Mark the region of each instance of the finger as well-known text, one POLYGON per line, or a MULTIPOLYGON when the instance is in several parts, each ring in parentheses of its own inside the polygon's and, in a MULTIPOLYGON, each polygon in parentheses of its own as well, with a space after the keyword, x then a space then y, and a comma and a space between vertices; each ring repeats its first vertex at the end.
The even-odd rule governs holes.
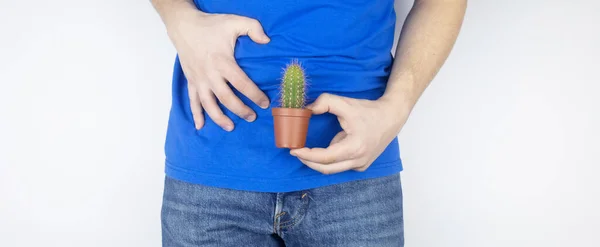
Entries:
POLYGON ((244 104, 233 92, 229 86, 225 83, 218 83, 213 86, 213 92, 221 104, 222 104, 235 114, 249 122, 256 120, 256 115, 253 110, 244 104))
POLYGON ((239 35, 246 35, 250 37, 254 42, 261 44, 265 44, 270 42, 270 39, 265 33, 262 26, 258 20, 246 17, 241 16, 237 16, 237 25, 239 28, 239 35))
POLYGON ((252 101, 264 109, 268 108, 270 103, 269 99, 263 91, 259 89, 256 85, 246 74, 239 66, 234 60, 227 62, 223 69, 223 75, 229 82, 234 87, 252 101))
POLYGON ((233 123, 222 111, 216 102, 215 96, 208 90, 204 90, 201 92, 200 99, 201 103, 204 109, 212 120, 218 125, 222 128, 227 131, 232 131, 234 127, 233 123))
POLYGON ((311 104, 306 107, 312 110, 313 114, 321 114, 329 112, 338 116, 341 116, 348 111, 348 105, 343 99, 343 97, 327 93, 323 93, 311 104))
POLYGON ((301 159, 300 160, 300 161, 312 169, 327 175, 341 172, 353 169, 355 165, 355 161, 353 160, 349 160, 336 163, 332 164, 321 164, 314 162, 301 159))
POLYGON ((354 168, 352 169, 359 172, 363 172, 366 171, 372 162, 368 162, 370 163, 367 163, 361 166, 354 168))
POLYGON ((204 117, 202 112, 202 108, 200 100, 198 93, 195 88, 191 87, 193 86, 188 86, 188 93, 190 102, 190 106, 193 117, 195 127, 198 131, 203 126, 204 122, 204 117))
POLYGON ((355 148, 353 148, 352 142, 347 138, 345 138, 336 143, 333 144, 326 148, 303 148, 291 150, 290 154, 304 160, 315 162, 323 164, 330 164, 351 159, 352 159, 355 152, 355 148))

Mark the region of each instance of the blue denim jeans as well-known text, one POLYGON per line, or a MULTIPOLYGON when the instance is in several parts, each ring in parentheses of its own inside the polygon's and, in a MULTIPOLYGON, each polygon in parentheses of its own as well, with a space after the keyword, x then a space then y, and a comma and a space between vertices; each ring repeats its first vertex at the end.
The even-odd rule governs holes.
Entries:
POLYGON ((267 193, 232 190, 192 184, 166 177, 161 217, 162 221, 162 239, 164 247, 220 246, 247 246, 268 247, 272 246, 349 247, 367 246, 386 247, 404 246, 402 200, 402 192, 399 174, 390 176, 349 182, 302 191, 283 193, 267 193))

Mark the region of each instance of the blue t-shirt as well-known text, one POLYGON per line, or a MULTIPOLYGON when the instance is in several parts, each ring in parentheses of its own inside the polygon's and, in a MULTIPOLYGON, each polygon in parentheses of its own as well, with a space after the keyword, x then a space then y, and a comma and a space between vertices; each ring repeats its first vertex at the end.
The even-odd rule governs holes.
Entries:
MULTIPOLYGON (((206 13, 224 13, 245 16, 259 20, 271 41, 265 45, 257 44, 247 37, 239 37, 235 47, 235 57, 239 65, 271 100, 271 107, 278 107, 277 95, 283 67, 295 58, 304 66, 308 78, 307 99, 309 104, 324 92, 348 97, 375 100, 383 95, 393 60, 391 53, 394 38, 395 14, 392 0, 196 0, 196 6, 206 13)), ((186 79, 177 58, 174 68, 172 95, 172 103, 165 147, 167 176, 193 183, 240 190, 268 192, 285 192, 302 190, 356 180, 391 175, 402 170, 398 142, 395 138, 374 163, 364 172, 349 171, 330 175, 325 175, 311 169, 289 154, 289 149, 279 149, 275 147, 271 109, 262 109, 235 90, 233 91, 258 114, 255 122, 246 122, 219 103, 223 111, 236 124, 233 132, 227 132, 214 123, 205 112, 205 125, 199 130, 195 129, 189 103, 186 79)), ((306 147, 327 147, 334 136, 342 130, 336 116, 329 114, 315 115, 310 119, 306 147)))

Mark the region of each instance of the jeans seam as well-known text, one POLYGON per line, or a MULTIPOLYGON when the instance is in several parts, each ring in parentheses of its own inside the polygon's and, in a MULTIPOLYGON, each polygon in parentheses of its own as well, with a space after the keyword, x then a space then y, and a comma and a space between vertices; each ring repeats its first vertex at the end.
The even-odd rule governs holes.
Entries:
POLYGON ((281 211, 283 207, 282 202, 282 194, 280 193, 276 193, 276 199, 274 212, 275 214, 273 220, 273 233, 276 234, 280 234, 281 225, 279 221, 281 216, 285 215, 285 211, 281 211), (280 211, 282 212, 277 212, 280 211))
POLYGON ((308 201, 309 199, 308 192, 304 192, 302 196, 302 205, 295 216, 292 219, 282 222, 279 223, 279 227, 280 229, 285 228, 289 228, 294 226, 301 221, 304 217, 308 207, 308 201))

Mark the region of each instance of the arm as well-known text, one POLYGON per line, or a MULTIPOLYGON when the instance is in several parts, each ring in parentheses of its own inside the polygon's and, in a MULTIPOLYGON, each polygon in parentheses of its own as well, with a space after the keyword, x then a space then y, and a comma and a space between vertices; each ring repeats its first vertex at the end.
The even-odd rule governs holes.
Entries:
POLYGON ((467 0, 416 0, 414 5, 407 18, 401 32, 395 55, 395 60, 385 93, 381 100, 389 101, 391 108, 399 111, 394 115, 402 115, 410 112, 425 89, 437 73, 447 58, 459 33, 465 12, 467 0))
POLYGON ((228 81, 234 87, 262 108, 267 108, 269 104, 269 99, 248 77, 238 65, 233 55, 236 40, 239 36, 247 35, 256 43, 265 44, 270 41, 257 20, 241 16, 225 14, 211 14, 202 12, 196 8, 192 0, 150 0, 164 22, 168 34, 177 51, 182 68, 188 82, 187 86, 190 103, 190 107, 196 129, 200 129, 204 123, 204 116, 203 111, 205 111, 211 119, 225 130, 230 131, 234 128, 233 123, 221 110, 217 103, 217 100, 234 113, 249 122, 256 120, 256 114, 235 95, 227 83, 228 81))
POLYGON ((321 95, 310 107, 316 115, 328 112, 337 115, 343 130, 334 137, 329 147, 325 148, 306 148, 291 150, 291 154, 297 157, 305 164, 311 168, 326 174, 336 173, 352 169, 358 171, 365 171, 400 132, 414 106, 421 95, 447 58, 454 44, 461 27, 466 8, 466 0, 415 0, 415 4, 407 17, 401 33, 392 70, 385 93, 380 99, 374 101, 355 99, 327 94, 321 95))

